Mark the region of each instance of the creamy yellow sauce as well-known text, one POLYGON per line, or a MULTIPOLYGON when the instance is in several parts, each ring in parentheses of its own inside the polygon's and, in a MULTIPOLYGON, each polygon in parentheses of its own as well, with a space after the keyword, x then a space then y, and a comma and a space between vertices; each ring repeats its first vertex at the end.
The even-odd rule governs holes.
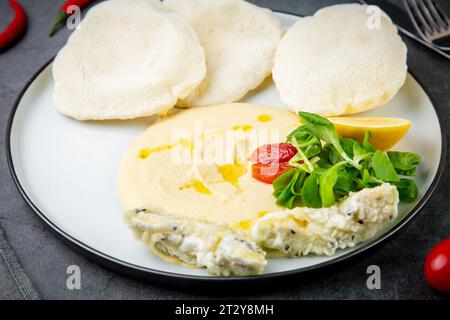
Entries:
POLYGON ((252 219, 246 220, 241 221, 233 226, 234 228, 239 229, 243 231, 250 231, 250 230, 255 222, 260 218, 264 217, 265 215, 269 213, 269 211, 262 211, 258 212, 256 217, 252 219))
POLYGON ((201 181, 197 179, 195 181, 189 184, 183 185, 185 186, 180 187, 180 190, 183 190, 188 188, 192 188, 197 192, 202 194, 211 195, 214 193, 201 181))
POLYGON ((156 152, 161 152, 163 151, 172 149, 174 145, 167 145, 165 146, 161 146, 153 148, 145 148, 139 151, 139 158, 143 159, 147 159, 150 155, 156 152))
POLYGON ((244 132, 248 132, 252 130, 253 128, 253 126, 249 125, 243 125, 245 126, 239 125, 237 125, 232 127, 233 130, 236 131, 242 130, 244 132))
POLYGON ((267 114, 261 114, 263 115, 259 115, 257 119, 258 119, 259 122, 266 123, 271 121, 272 120, 272 116, 267 114))
POLYGON ((271 185, 262 183, 252 178, 251 171, 250 154, 260 145, 284 141, 285 137, 298 126, 298 117, 293 113, 268 107, 246 104, 231 104, 212 107, 188 109, 167 117, 151 126, 136 139, 124 155, 119 174, 119 193, 124 209, 132 209, 148 205, 161 208, 165 211, 190 217, 226 223, 242 230, 249 230, 254 220, 268 212, 279 210, 272 195, 273 189, 271 185), (226 156, 216 158, 222 149, 222 141, 226 156), (236 155, 238 149, 243 150, 242 154, 236 155), (184 133, 180 139, 180 130, 184 133), (196 129, 200 126, 202 131, 196 129))
POLYGON ((154 148, 144 148, 139 151, 138 157, 144 160, 148 158, 151 155, 155 153, 170 150, 179 145, 183 147, 192 149, 193 147, 192 141, 186 139, 182 139, 175 144, 158 146, 154 148))
POLYGON ((229 164, 218 166, 218 172, 222 175, 224 182, 228 182, 238 189, 242 190, 240 186, 239 185, 239 179, 245 175, 248 171, 247 166, 247 164, 240 164, 232 163, 234 164, 229 164))

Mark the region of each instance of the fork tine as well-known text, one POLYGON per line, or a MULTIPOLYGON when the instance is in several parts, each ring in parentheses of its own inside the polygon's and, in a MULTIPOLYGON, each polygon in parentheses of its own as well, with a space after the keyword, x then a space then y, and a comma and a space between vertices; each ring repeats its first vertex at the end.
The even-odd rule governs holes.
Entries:
POLYGON ((438 3, 434 0, 430 0, 434 5, 434 7, 437 12, 437 13, 441 18, 444 22, 446 28, 448 28, 450 25, 450 20, 447 14, 438 3))
POLYGON ((425 17, 424 14, 422 7, 419 7, 418 1, 414 0, 409 0, 413 10, 413 14, 417 17, 420 23, 419 25, 422 29, 423 33, 431 35, 434 33, 434 30, 425 17))
POLYGON ((417 10, 413 7, 411 0, 403 0, 404 5, 409 16, 413 25, 417 32, 422 38, 426 38, 425 32, 426 31, 421 29, 419 18, 413 13, 417 10))
MULTIPOLYGON (((424 40, 430 48, 434 49, 438 52, 443 52, 450 51, 450 47, 434 44, 434 41, 450 36, 450 21, 447 15, 439 6, 436 0, 403 0, 403 2, 409 17, 420 38, 424 40), (436 29, 437 31, 433 32, 433 30, 430 26, 429 21, 428 22, 424 15, 427 12, 433 18, 434 24, 440 25, 436 29), (422 5, 427 7, 428 11, 424 11, 420 11, 424 8, 419 6, 417 1, 423 1, 422 5)), ((446 52, 445 56, 449 56, 446 52)))
POLYGON ((431 13, 429 8, 427 4, 428 0, 416 0, 416 2, 418 6, 421 10, 422 14, 425 18, 433 31, 434 32, 440 32, 442 28, 431 13))
POLYGON ((444 30, 448 28, 448 23, 446 23, 444 19, 438 11, 438 10, 433 0, 425 0, 427 6, 428 6, 430 13, 433 17, 436 23, 444 30))
POLYGON ((425 36, 427 34, 431 34, 432 32, 431 28, 428 25, 420 10, 415 1, 416 0, 405 0, 408 4, 409 7, 411 11, 411 14, 414 19, 415 25, 419 32, 425 36))

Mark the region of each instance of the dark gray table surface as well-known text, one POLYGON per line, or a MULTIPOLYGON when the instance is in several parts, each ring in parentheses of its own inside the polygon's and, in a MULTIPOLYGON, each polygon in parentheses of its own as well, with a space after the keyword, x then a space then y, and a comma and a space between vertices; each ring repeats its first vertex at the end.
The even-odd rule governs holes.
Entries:
MULTIPOLYGON (((259 286, 255 292, 220 295, 220 291, 212 287, 208 290, 194 292, 188 288, 176 289, 134 280, 108 270, 78 254, 57 239, 35 215, 22 198, 14 185, 6 162, 4 136, 9 112, 19 92, 31 76, 63 46, 69 34, 68 30, 61 30, 52 40, 46 36, 61 1, 43 0, 21 0, 29 15, 29 29, 24 39, 9 51, 0 55, 0 133, 2 137, 0 147, 0 225, 4 230, 20 262, 42 297, 48 299, 185 299, 208 298, 303 299, 445 299, 449 297, 433 291, 426 283, 423 276, 423 262, 428 250, 436 243, 450 236, 450 178, 448 169, 430 201, 416 219, 399 235, 384 245, 350 263, 301 279, 296 279, 281 287, 259 286), (382 273, 382 290, 368 290, 366 286, 366 268, 373 264, 380 266, 382 273), (82 290, 68 290, 66 286, 66 268, 70 265, 78 265, 81 269, 82 290)), ((450 128, 450 62, 406 38, 409 51, 408 62, 411 69, 429 90, 444 115, 447 133, 450 128)), ((301 14, 311 14, 319 7, 340 1, 306 0, 252 0, 257 4, 278 10, 301 14)), ((0 0, 0 30, 7 24, 10 11, 5 0, 0 0)))

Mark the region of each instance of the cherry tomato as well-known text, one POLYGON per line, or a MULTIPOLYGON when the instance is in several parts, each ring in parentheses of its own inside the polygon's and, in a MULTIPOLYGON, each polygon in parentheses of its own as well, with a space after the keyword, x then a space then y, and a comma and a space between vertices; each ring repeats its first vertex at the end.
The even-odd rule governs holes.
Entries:
POLYGON ((251 157, 252 162, 256 164, 267 165, 289 162, 298 152, 296 148, 290 144, 286 143, 280 143, 278 144, 270 144, 262 146, 253 153, 251 157))
POLYGON ((434 288, 438 290, 443 292, 450 293, 450 239, 447 239, 436 246, 431 250, 426 259, 424 271, 427 282, 434 288))
POLYGON ((269 184, 272 184, 275 179, 288 170, 292 167, 287 163, 281 163, 279 164, 271 164, 267 165, 257 164, 252 165, 252 177, 261 182, 269 184))

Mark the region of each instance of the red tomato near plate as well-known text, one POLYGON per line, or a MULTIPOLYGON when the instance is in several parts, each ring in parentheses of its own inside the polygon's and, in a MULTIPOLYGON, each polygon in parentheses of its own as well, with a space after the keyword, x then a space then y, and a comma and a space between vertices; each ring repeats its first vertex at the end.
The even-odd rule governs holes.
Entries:
POLYGON ((425 276, 428 283, 435 289, 443 292, 450 293, 450 239, 447 239, 436 246, 431 250, 426 259, 425 266, 425 276))

